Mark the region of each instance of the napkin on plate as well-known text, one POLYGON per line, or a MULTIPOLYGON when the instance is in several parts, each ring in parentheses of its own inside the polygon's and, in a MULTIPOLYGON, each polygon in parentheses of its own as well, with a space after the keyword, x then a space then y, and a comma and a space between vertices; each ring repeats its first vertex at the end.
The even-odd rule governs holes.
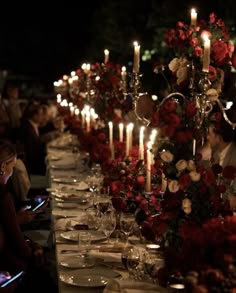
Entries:
POLYGON ((91 250, 89 253, 91 256, 101 259, 105 262, 117 263, 121 263, 121 253, 107 252, 102 252, 98 250, 91 250))
POLYGON ((110 280, 103 292, 104 293, 147 293, 147 292, 151 293, 155 293, 157 292, 162 293, 169 292, 164 288, 162 288, 154 284, 149 283, 147 282, 143 282, 131 280, 130 280, 111 279, 113 280, 110 280))

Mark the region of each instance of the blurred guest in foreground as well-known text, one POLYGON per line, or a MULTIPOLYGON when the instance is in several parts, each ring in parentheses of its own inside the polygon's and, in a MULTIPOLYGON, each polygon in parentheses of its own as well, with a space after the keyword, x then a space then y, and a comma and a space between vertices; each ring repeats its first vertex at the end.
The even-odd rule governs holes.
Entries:
POLYGON ((41 292, 47 288, 49 292, 57 292, 55 287, 49 276, 49 273, 46 269, 45 257, 43 250, 40 246, 29 239, 25 239, 17 220, 15 209, 11 196, 7 190, 6 185, 13 172, 14 167, 16 163, 16 152, 13 146, 9 143, 5 141, 0 141, 0 233, 0 245, 0 270, 6 270, 11 274, 15 274, 23 270, 27 273, 23 281, 19 286, 19 292, 41 292), (44 279, 41 283, 39 278, 44 279))

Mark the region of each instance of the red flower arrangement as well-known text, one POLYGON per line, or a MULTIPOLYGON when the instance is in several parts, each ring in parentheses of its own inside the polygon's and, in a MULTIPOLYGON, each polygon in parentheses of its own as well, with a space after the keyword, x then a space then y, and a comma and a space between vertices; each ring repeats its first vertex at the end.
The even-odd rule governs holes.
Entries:
POLYGON ((197 26, 190 26, 179 21, 177 24, 175 29, 168 30, 165 35, 166 44, 175 49, 177 57, 172 60, 169 65, 169 69, 173 72, 176 78, 176 84, 177 88, 186 83, 189 75, 188 65, 189 67, 193 61, 195 73, 201 71, 203 52, 203 43, 202 38, 203 34, 207 34, 211 41, 211 53, 210 74, 209 76, 212 81, 217 82, 221 82, 222 74, 222 69, 227 73, 230 69, 231 65, 236 66, 234 51, 234 45, 230 42, 227 28, 223 20, 218 18, 214 13, 210 13, 208 22, 202 20, 198 22, 197 26))

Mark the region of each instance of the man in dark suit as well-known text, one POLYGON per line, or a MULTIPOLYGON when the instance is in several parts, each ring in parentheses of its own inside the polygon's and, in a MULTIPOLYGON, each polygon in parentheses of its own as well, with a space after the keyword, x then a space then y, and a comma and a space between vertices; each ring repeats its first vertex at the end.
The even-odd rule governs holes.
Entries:
POLYGON ((30 103, 25 110, 24 116, 22 124, 22 140, 24 145, 26 164, 27 169, 29 174, 38 175, 45 175, 46 171, 45 159, 46 153, 46 144, 41 141, 38 127, 41 121, 42 117, 42 107, 37 103, 30 103))
MULTIPOLYGON (((220 122, 212 121, 212 123, 208 129, 207 139, 213 151, 212 156, 212 162, 215 164, 220 164, 223 168, 227 166, 234 166, 236 169, 236 130, 232 128, 230 124, 222 117, 220 122)), ((234 210, 236 209, 236 177, 231 183, 225 195, 229 202, 231 209, 234 210)), ((232 107, 227 114, 231 121, 235 121, 236 117, 236 108, 232 107)))

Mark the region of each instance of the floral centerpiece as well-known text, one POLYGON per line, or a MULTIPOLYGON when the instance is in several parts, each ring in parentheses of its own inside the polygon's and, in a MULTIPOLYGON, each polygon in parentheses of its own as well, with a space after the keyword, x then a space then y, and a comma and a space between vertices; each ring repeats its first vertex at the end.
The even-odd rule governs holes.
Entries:
POLYGON ((203 20, 199 21, 196 26, 190 26, 182 22, 177 22, 176 28, 167 31, 165 35, 166 44, 171 47, 174 48, 176 56, 169 64, 169 68, 173 73, 173 77, 174 77, 172 85, 177 89, 183 90, 184 85, 189 84, 189 79, 194 78, 196 82, 194 86, 196 87, 199 80, 198 72, 201 72, 203 55, 203 38, 205 34, 211 39, 211 51, 210 58, 209 77, 213 84, 213 87, 219 92, 221 91, 225 74, 227 74, 231 69, 231 65, 236 66, 234 51, 234 46, 229 39, 228 30, 223 20, 219 18, 212 12, 207 22, 203 20))

